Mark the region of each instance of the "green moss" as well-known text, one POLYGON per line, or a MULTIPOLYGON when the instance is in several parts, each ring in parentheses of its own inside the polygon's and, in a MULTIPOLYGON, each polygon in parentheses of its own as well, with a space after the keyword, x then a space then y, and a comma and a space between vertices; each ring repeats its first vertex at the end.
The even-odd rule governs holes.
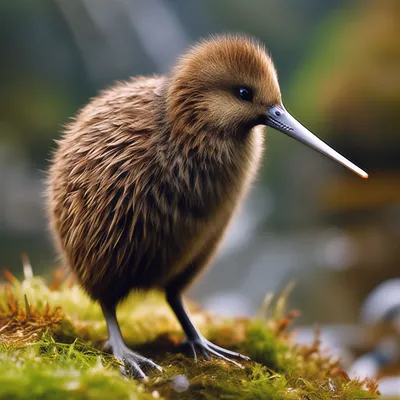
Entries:
POLYGON ((22 282, 12 279, 11 288, 0 294, 0 399, 22 399, 29 398, 54 399, 145 399, 149 398, 198 399, 319 399, 368 399, 377 398, 376 389, 371 382, 351 381, 340 369, 339 365, 320 352, 318 339, 311 347, 294 346, 287 328, 295 315, 277 316, 268 320, 228 320, 216 319, 199 310, 193 309, 192 313, 197 324, 210 339, 220 345, 237 350, 251 357, 253 361, 243 363, 243 369, 215 359, 208 362, 200 359, 196 362, 173 352, 182 337, 181 330, 160 293, 151 293, 145 297, 138 294, 131 296, 118 310, 123 332, 129 344, 145 355, 152 358, 164 368, 163 374, 150 373, 148 382, 140 383, 120 375, 118 361, 101 350, 106 337, 106 327, 99 307, 88 299, 76 285, 64 285, 52 291, 40 278, 31 278, 22 282), (190 384, 187 390, 181 393, 176 391, 175 379, 179 375, 184 375, 190 384))
POLYGON ((39 342, 17 349, 0 347, 0 399, 71 399, 148 399, 153 397, 144 391, 143 387, 136 383, 122 378, 118 372, 111 357, 100 353, 79 342, 68 344, 57 343, 50 337, 44 337, 39 342))

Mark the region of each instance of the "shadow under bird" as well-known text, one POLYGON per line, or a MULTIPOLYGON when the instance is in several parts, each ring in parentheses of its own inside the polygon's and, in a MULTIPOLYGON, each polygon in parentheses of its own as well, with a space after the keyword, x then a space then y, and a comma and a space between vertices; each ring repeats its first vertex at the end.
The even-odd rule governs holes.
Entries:
POLYGON ((107 323, 109 337, 108 344, 113 354, 124 363, 125 373, 142 379, 149 368, 162 369, 153 362, 128 348, 121 335, 116 316, 116 305, 133 290, 162 289, 187 338, 185 342, 195 356, 198 350, 206 360, 212 355, 241 366, 235 359, 248 360, 245 356, 222 348, 208 341, 194 326, 182 301, 182 293, 198 274, 210 263, 233 216, 247 191, 259 165, 263 149, 264 126, 268 125, 330 157, 364 178, 368 175, 315 136, 291 116, 283 106, 276 72, 273 63, 261 43, 253 39, 241 36, 217 36, 199 43, 186 52, 167 76, 135 77, 103 91, 78 113, 77 117, 68 125, 54 152, 48 180, 48 203, 51 225, 58 248, 65 262, 75 273, 81 285, 92 298, 100 303, 107 323))

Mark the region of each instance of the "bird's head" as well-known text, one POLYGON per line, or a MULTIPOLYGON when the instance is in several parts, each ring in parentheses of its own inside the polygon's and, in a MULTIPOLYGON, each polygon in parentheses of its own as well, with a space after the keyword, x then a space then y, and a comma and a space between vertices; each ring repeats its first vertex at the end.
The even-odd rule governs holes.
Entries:
POLYGON ((283 106, 276 70, 270 57, 261 43, 251 38, 240 36, 217 36, 196 45, 182 56, 172 71, 166 93, 167 113, 173 134, 182 135, 219 135, 224 139, 232 137, 243 138, 257 125, 268 125, 298 140, 333 159, 365 178, 369 175, 346 159, 319 139, 292 117, 283 106))

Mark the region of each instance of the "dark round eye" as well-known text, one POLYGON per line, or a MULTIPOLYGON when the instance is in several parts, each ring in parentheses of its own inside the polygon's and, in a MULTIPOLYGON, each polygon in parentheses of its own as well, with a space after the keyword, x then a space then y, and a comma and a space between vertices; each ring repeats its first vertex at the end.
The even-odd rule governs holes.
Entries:
POLYGON ((236 96, 241 100, 249 102, 252 102, 253 98, 253 92, 250 88, 246 87, 238 87, 235 91, 236 96))

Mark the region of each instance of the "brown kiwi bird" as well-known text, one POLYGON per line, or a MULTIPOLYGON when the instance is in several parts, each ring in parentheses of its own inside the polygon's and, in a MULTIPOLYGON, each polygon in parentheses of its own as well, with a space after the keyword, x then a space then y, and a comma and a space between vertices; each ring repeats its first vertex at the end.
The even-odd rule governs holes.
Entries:
POLYGON ((182 292, 210 262, 234 214, 246 193, 259 166, 263 148, 263 126, 268 125, 306 144, 339 162, 363 177, 368 175, 325 144, 292 117, 283 106, 276 71, 272 61, 261 43, 254 39, 242 36, 216 36, 202 41, 187 51, 179 60, 168 76, 135 77, 103 91, 78 113, 77 117, 68 125, 54 152, 48 180, 48 199, 51 227, 64 262, 74 271, 84 290, 101 305, 108 328, 108 343, 113 355, 124 363, 126 373, 143 379, 147 368, 160 368, 152 361, 130 350, 123 341, 116 317, 116 306, 133 290, 163 289, 167 300, 186 334, 186 342, 194 354, 198 351, 208 360, 211 355, 239 364, 230 358, 249 359, 239 354, 222 348, 208 341, 194 326, 182 302, 182 292))

